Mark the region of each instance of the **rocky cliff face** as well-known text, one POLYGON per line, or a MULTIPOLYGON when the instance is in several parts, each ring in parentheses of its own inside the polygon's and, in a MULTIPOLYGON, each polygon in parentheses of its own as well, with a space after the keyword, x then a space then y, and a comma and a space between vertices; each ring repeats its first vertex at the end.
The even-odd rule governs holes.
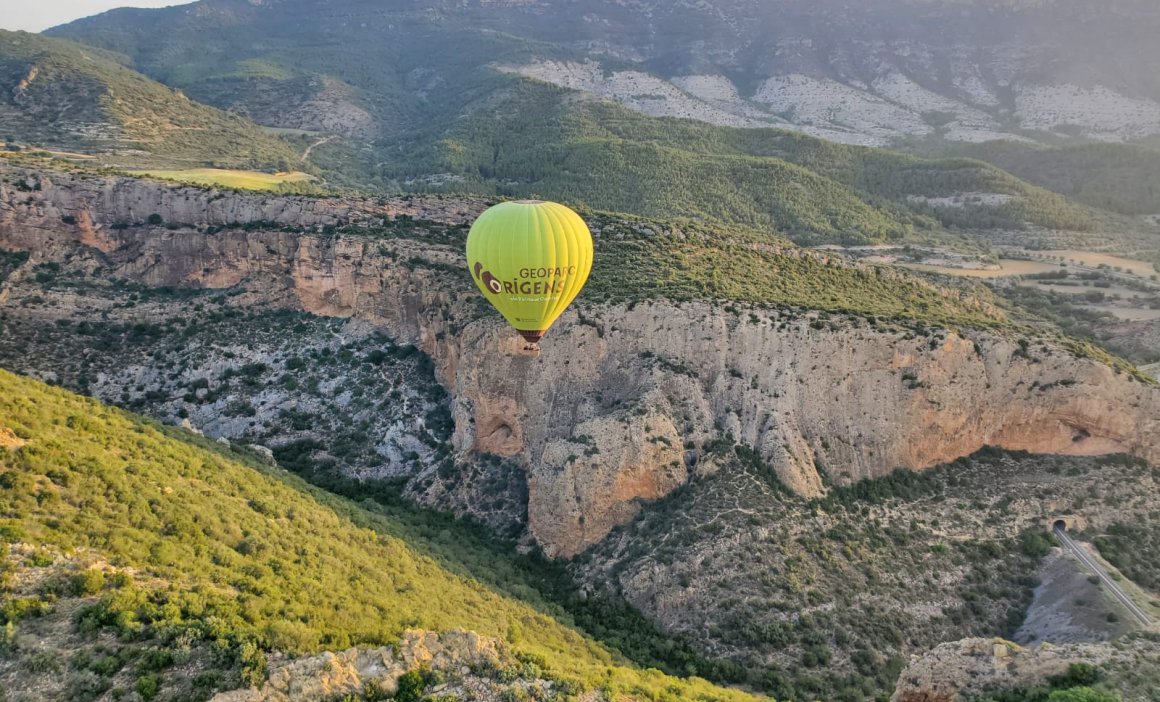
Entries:
POLYGON ((156 286, 245 289, 247 303, 364 320, 429 353, 452 403, 454 449, 513 458, 527 469, 529 532, 550 555, 573 556, 637 513, 640 502, 665 496, 699 472, 698 458, 709 443, 726 436, 753 447, 788 487, 805 496, 823 493, 825 476, 840 484, 901 468, 921 469, 971 453, 985 445, 1074 456, 1126 451, 1160 463, 1160 390, 1056 346, 989 331, 925 331, 870 325, 858 318, 816 319, 816 315, 760 309, 737 310, 706 302, 685 304, 579 305, 552 330, 539 357, 526 356, 497 317, 482 310, 461 266, 462 227, 484 204, 476 201, 419 198, 370 201, 230 194, 133 180, 6 170, 0 183, 0 247, 34 252, 29 265, 96 250, 106 275, 156 286), (441 222, 442 237, 335 235, 326 226, 347 223, 397 225, 399 215, 441 222), (156 212, 169 227, 144 224, 156 212))
MULTIPOLYGON (((67 240, 74 234, 53 220, 66 216, 76 217, 78 230, 85 236, 142 223, 155 213, 165 221, 195 227, 264 223, 268 227, 279 225, 295 229, 318 229, 339 224, 366 223, 399 216, 434 220, 453 225, 468 223, 486 207, 482 201, 468 198, 408 197, 375 199, 363 198, 318 198, 213 190, 172 185, 138 178, 103 178, 77 173, 43 173, 1 164, 5 191, 0 203, 0 226, 42 230, 42 235, 63 234, 67 240)), ((105 239, 91 238, 83 243, 102 250, 105 239)))

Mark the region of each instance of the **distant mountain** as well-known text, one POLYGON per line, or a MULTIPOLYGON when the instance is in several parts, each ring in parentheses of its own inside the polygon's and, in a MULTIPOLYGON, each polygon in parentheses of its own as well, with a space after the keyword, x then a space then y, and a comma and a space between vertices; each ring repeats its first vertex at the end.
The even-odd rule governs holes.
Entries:
POLYGON ((100 154, 103 162, 118 165, 205 165, 284 169, 299 162, 298 154, 288 143, 267 134, 251 121, 193 101, 180 92, 160 84, 125 66, 125 57, 69 41, 25 33, 0 31, 0 140, 49 149, 76 150, 100 154))
POLYGON ((371 2, 364 0, 206 0, 164 10, 118 10, 49 31, 125 53, 145 73, 219 105, 236 107, 264 123, 313 128, 329 118, 333 132, 388 135, 447 99, 462 104, 487 83, 487 66, 612 98, 646 114, 690 117, 723 125, 788 127, 840 142, 882 145, 913 137, 981 141, 1004 137, 1046 139, 1082 136, 1114 141, 1160 132, 1160 6, 1150 0, 972 0, 875 0, 858 4, 836 0, 731 0, 659 2, 652 0, 440 0, 371 2))

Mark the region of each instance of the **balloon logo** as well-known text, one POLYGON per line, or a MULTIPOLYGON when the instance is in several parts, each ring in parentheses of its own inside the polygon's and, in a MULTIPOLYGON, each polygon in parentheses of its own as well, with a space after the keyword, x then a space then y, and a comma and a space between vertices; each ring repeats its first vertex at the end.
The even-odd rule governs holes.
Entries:
POLYGON ((502 284, 489 272, 484 272, 482 276, 482 282, 493 294, 500 294, 502 291, 502 284))
POLYGON ((500 294, 503 290, 502 284, 489 272, 483 271, 483 264, 477 262, 474 267, 474 271, 476 279, 481 282, 484 286, 494 294, 500 294))
POLYGON ((526 340, 530 349, 537 349, 541 338, 580 292, 590 274, 593 258, 593 247, 591 235, 584 221, 572 210, 560 204, 541 201, 516 201, 502 203, 486 210, 474 223, 467 238, 467 261, 478 287, 485 297, 526 340))

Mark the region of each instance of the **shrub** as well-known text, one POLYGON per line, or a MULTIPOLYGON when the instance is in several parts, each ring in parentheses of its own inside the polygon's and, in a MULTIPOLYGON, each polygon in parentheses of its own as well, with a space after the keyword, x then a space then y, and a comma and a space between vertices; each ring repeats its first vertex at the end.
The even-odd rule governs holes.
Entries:
POLYGON ((160 691, 160 679, 158 675, 154 673, 150 673, 139 677, 135 683, 133 689, 146 701, 155 699, 160 691))
POLYGON ((99 593, 105 586, 105 576, 100 570, 88 569, 73 576, 71 580, 71 591, 75 596, 84 597, 95 595, 99 593))
POLYGON ((375 680, 370 680, 364 686, 362 695, 364 702, 381 702, 392 698, 388 690, 375 680))
POLYGON ((830 661, 832 654, 831 650, 825 644, 813 644, 805 648, 802 658, 803 665, 810 667, 821 667, 827 665, 830 661))
POLYGON ((1052 536, 1046 533, 1033 529, 1028 529, 1021 534, 1019 540, 1020 550, 1026 555, 1033 558, 1041 558, 1047 555, 1054 545, 1054 540, 1052 536))
POLYGON ((1047 698, 1048 702, 1122 702, 1122 696, 1117 692, 1088 687, 1076 687, 1068 689, 1052 691, 1047 698))
POLYGON ((1097 666, 1085 663, 1071 663, 1065 673, 1049 677, 1048 682, 1054 688, 1059 689, 1082 686, 1090 686, 1103 680, 1105 675, 1097 666))
POLYGON ((242 666, 241 678, 245 683, 255 687, 260 686, 266 679, 267 659, 265 653, 252 641, 246 641, 239 647, 238 658, 242 666))
POLYGON ((27 662, 27 668, 30 672, 37 673, 51 673, 56 674, 60 673, 59 653, 53 651, 43 650, 37 652, 30 657, 27 662))
POLYGON ((398 702, 419 702, 426 687, 426 683, 423 673, 419 670, 411 670, 400 677, 398 681, 398 687, 394 699, 398 702))

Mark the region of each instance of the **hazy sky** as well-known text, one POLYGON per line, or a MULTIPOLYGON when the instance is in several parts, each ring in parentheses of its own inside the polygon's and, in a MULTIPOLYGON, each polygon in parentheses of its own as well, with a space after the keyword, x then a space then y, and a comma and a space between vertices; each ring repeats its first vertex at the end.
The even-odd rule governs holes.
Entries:
POLYGON ((186 3, 193 0, 0 0, 0 29, 21 30, 38 32, 50 27, 119 7, 161 7, 186 3))

